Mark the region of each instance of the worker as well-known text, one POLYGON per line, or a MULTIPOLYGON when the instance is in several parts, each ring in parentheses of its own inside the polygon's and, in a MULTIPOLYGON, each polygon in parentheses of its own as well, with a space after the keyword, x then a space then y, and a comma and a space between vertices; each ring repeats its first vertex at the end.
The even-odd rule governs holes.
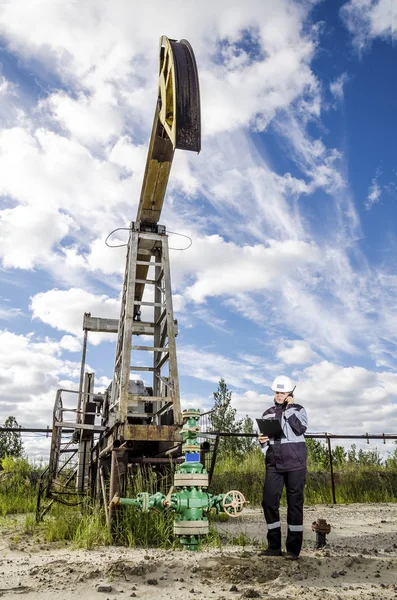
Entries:
POLYGON ((274 419, 280 421, 282 433, 272 439, 260 433, 258 440, 265 456, 266 470, 262 505, 268 529, 267 537, 268 543, 268 548, 260 553, 266 556, 282 556, 281 545, 281 525, 279 511, 280 500, 284 484, 286 486, 287 504, 287 518, 288 530, 286 542, 286 558, 290 560, 296 560, 299 556, 302 547, 303 531, 303 517, 304 487, 306 479, 307 461, 307 450, 304 435, 308 423, 306 411, 301 405, 295 403, 293 394, 295 387, 291 379, 285 376, 279 376, 274 379, 271 389, 274 393, 274 404, 263 413, 262 419, 274 419))

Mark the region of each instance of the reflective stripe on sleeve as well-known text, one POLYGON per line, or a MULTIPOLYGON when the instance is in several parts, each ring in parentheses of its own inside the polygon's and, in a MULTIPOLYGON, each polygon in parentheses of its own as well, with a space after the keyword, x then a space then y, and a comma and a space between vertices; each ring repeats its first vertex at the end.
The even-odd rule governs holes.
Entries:
POLYGON ((303 525, 292 525, 288 524, 288 529, 293 532, 303 532, 303 525))
POLYGON ((271 523, 269 524, 268 522, 267 526, 269 530, 282 527, 281 526, 281 522, 279 521, 277 522, 271 523))

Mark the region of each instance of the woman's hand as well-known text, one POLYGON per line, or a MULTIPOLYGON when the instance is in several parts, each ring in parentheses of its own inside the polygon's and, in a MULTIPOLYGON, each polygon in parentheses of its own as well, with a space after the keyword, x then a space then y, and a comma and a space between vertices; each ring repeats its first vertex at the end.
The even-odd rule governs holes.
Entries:
POLYGON ((287 399, 287 403, 290 404, 294 404, 294 400, 293 396, 289 396, 287 399))
POLYGON ((259 442, 262 444, 264 444, 268 442, 269 441, 269 437, 263 435, 259 435, 258 438, 259 442))

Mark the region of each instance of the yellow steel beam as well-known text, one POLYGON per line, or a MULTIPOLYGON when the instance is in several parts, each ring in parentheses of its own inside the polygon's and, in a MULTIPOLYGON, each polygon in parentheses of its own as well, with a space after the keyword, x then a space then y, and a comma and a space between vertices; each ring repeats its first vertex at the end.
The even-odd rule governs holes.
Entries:
POLYGON ((161 213, 175 149, 177 148, 199 152, 201 145, 200 103, 197 69, 193 51, 187 40, 175 41, 162 36, 160 40, 160 59, 158 93, 158 97, 148 152, 140 200, 137 213, 136 221, 152 224, 158 223, 161 213))

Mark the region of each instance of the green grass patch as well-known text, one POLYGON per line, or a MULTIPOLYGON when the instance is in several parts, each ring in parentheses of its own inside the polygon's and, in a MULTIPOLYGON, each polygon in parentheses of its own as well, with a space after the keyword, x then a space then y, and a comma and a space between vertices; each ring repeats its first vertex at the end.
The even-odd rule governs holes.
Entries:
MULTIPOLYGON (((397 502, 397 469, 379 465, 370 467, 366 466, 345 467, 334 471, 335 494, 337 503, 382 502, 397 502)), ((211 488, 211 493, 221 493, 233 489, 241 490, 252 506, 260 506, 262 501, 262 494, 265 472, 263 457, 254 452, 242 460, 229 457, 218 462, 212 479, 211 488)), ((305 489, 305 505, 332 503, 331 474, 324 470, 308 471, 305 489)), ((286 504, 285 489, 281 499, 281 506, 286 504)))
MULTIPOLYGON (((43 521, 37 525, 35 518, 37 489, 27 469, 28 462, 19 459, 7 460, 4 469, 0 473, 0 526, 18 539, 22 534, 44 542, 68 542, 77 547, 89 549, 99 545, 115 544, 128 547, 181 548, 179 537, 173 535, 174 512, 157 512, 143 513, 133 506, 119 507, 110 533, 106 524, 105 508, 88 500, 79 506, 69 507, 55 502, 43 521)), ((397 498, 397 462, 395 468, 389 461, 388 465, 351 465, 347 463, 342 467, 336 469, 334 474, 337 503, 375 502, 395 502, 397 498)), ((243 456, 226 456, 218 460, 209 492, 213 494, 225 493, 233 489, 240 490, 253 507, 261 505, 265 468, 263 457, 260 451, 255 449, 243 456)), ((143 491, 153 494, 159 491, 166 494, 173 480, 173 468, 162 474, 147 466, 131 471, 123 496, 133 498, 143 491)), ((317 467, 308 471, 305 492, 305 505, 332 503, 331 480, 330 474, 326 469, 317 467)), ((210 513, 210 533, 201 539, 199 547, 222 547, 222 539, 212 524, 229 520, 224 513, 210 513)), ((226 542, 245 546, 248 542, 244 535, 238 535, 233 539, 226 542)), ((286 504, 285 490, 280 501, 282 505, 286 504)))

